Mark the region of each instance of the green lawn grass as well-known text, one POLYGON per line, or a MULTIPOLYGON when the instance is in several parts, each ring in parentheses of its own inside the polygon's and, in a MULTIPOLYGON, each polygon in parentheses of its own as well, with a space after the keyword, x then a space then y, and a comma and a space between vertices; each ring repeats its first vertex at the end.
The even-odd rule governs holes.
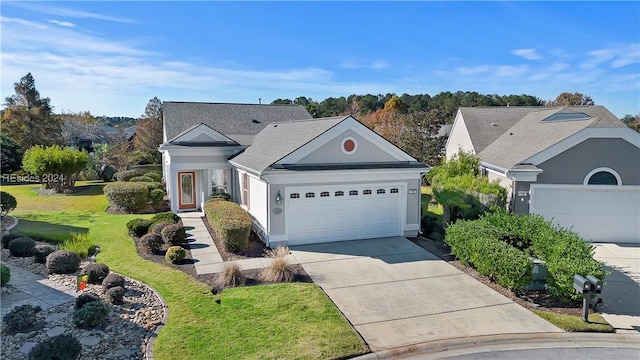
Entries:
POLYGON ((588 318, 589 322, 587 323, 583 321, 581 317, 570 315, 560 314, 547 311, 532 309, 534 313, 562 329, 569 332, 599 332, 608 333, 615 332, 614 328, 600 315, 594 313, 590 314, 588 318))
POLYGON ((112 270, 139 280, 153 287, 163 296, 169 307, 169 319, 157 338, 154 349, 155 359, 274 358, 340 358, 364 353, 369 350, 359 336, 321 290, 314 284, 285 284, 229 289, 218 295, 211 295, 209 287, 199 282, 182 272, 141 258, 137 253, 133 242, 127 234, 126 223, 136 217, 148 217, 152 215, 116 215, 104 213, 108 203, 101 191, 102 182, 78 183, 80 191, 73 195, 38 196, 33 190, 39 185, 3 185, 2 189, 16 197, 19 206, 11 214, 21 221, 14 231, 45 237, 64 238, 68 232, 88 232, 89 236, 101 249, 97 261, 108 265, 112 270))

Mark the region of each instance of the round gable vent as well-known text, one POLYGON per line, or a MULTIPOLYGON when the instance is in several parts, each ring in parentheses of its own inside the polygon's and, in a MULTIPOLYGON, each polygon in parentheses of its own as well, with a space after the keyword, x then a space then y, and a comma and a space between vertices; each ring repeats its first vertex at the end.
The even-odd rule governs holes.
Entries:
POLYGON ((342 140, 341 144, 341 148, 342 152, 348 155, 350 155, 356 152, 357 148, 357 141, 352 137, 346 137, 342 140))

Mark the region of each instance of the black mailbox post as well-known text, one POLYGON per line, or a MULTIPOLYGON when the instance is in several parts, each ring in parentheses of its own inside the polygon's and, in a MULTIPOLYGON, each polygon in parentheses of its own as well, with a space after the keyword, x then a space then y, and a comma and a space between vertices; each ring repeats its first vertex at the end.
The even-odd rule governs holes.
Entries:
POLYGON ((577 293, 582 295, 583 299, 582 316, 583 321, 588 322, 588 309, 590 306, 595 310, 597 305, 602 303, 602 298, 600 297, 603 287, 603 282, 592 275, 588 275, 585 277, 575 273, 573 280, 573 286, 577 293))

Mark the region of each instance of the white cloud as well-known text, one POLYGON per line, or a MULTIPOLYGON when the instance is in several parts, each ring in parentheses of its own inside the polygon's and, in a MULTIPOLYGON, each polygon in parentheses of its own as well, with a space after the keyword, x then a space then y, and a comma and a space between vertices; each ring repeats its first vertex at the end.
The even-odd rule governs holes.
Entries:
POLYGON ((538 60, 542 58, 543 57, 539 54, 538 54, 536 50, 531 48, 525 48, 521 49, 515 49, 510 51, 510 53, 528 60, 538 60))
POLYGON ((65 27, 76 27, 76 25, 75 24, 70 22, 51 19, 52 20, 48 20, 48 22, 53 24, 65 27))
POLYGON ((489 72, 491 69, 491 67, 486 65, 480 65, 482 66, 466 67, 460 67, 456 68, 456 72, 460 74, 461 75, 473 75, 485 73, 489 72))
POLYGON ((629 44, 594 50, 587 52, 588 61, 587 60, 580 64, 582 69, 593 69, 602 65, 608 65, 613 68, 620 68, 631 64, 640 63, 640 43, 632 43, 629 44))
POLYGON ((82 18, 114 22, 127 23, 137 23, 137 21, 130 19, 118 17, 79 10, 66 7, 62 7, 38 2, 14 2, 10 1, 3 3, 3 6, 12 6, 31 11, 59 17, 82 18))
POLYGON ((340 67, 350 69, 368 69, 379 70, 384 69, 389 67, 389 63, 383 60, 379 60, 369 63, 360 63, 352 61, 346 61, 341 64, 340 63, 340 67))
POLYGON ((524 65, 501 65, 496 67, 495 71, 495 75, 501 77, 518 77, 523 75, 528 72, 530 66, 524 65))

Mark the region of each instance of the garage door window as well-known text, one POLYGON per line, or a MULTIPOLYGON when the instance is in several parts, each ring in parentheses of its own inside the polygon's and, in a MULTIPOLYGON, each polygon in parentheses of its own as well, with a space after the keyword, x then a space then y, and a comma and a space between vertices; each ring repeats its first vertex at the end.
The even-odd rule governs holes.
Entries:
POLYGON ((351 190, 350 192, 349 190, 349 195, 352 196, 358 195, 358 191, 356 190, 351 190))
POLYGON ((336 191, 335 194, 336 197, 343 196, 344 196, 344 192, 342 191, 336 191))
POLYGON ((307 192, 305 195, 306 198, 313 198, 315 197, 315 193, 311 192, 307 192))
POLYGON ((585 178, 583 185, 622 185, 620 177, 614 170, 607 168, 598 168, 591 171, 585 178))
POLYGON ((373 192, 369 189, 365 189, 367 190, 363 190, 363 195, 371 195, 372 193, 373 192))
POLYGON ((291 195, 290 193, 290 198, 294 199, 295 198, 300 198, 300 194, 298 193, 292 193, 291 195))
POLYGON ((322 192, 321 192, 320 196, 323 197, 329 197, 330 195, 330 193, 326 191, 322 192))
POLYGON ((385 189, 378 189, 377 192, 377 194, 385 194, 385 189))

